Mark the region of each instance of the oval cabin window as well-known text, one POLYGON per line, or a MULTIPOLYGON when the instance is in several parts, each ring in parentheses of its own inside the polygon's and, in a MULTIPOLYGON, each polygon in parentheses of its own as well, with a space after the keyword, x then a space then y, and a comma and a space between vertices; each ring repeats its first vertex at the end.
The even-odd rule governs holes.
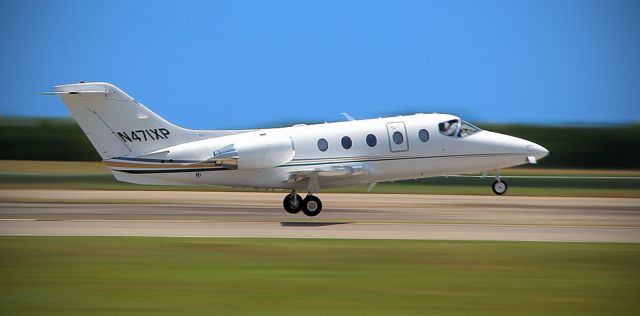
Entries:
POLYGON ((346 136, 344 136, 341 141, 343 149, 350 149, 352 146, 352 141, 350 137, 346 136))
POLYGON ((366 137, 366 142, 369 147, 375 147, 377 143, 377 139, 375 135, 371 134, 368 134, 366 137))
POLYGON ((421 129, 418 134, 419 138, 422 142, 427 142, 429 139, 429 132, 425 129, 421 129))
POLYGON ((319 150, 323 152, 327 150, 328 148, 328 143, 326 139, 322 138, 318 140, 317 145, 319 150))
POLYGON ((404 138, 401 132, 396 131, 396 132, 393 133, 392 137, 395 144, 402 144, 404 140, 404 138))

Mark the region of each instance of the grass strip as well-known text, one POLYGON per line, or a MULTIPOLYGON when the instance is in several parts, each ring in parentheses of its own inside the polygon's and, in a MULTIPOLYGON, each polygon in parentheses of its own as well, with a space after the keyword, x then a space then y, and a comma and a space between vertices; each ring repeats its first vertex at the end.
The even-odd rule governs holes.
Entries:
POLYGON ((0 314, 114 315, 170 314, 273 315, 293 314, 316 315, 399 315, 637 315, 640 308, 640 244, 519 242, 368 240, 177 238, 116 237, 0 237, 0 314))

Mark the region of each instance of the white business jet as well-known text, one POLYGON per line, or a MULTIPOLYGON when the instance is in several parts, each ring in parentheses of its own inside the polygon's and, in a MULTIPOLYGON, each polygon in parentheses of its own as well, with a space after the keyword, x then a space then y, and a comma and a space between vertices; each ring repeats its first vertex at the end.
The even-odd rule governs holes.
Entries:
POLYGON ((53 91, 42 94, 59 95, 117 180, 136 184, 173 185, 213 184, 223 186, 285 189, 292 190, 283 200, 284 209, 293 215, 301 211, 308 216, 317 216, 322 210, 321 200, 315 195, 322 189, 355 184, 369 184, 369 192, 378 182, 490 171, 496 170, 496 177, 491 189, 499 196, 507 191, 507 184, 499 178, 498 169, 535 162, 549 154, 545 148, 527 140, 483 130, 455 116, 446 114, 424 114, 308 125, 303 124, 280 128, 245 130, 190 130, 171 124, 112 84, 101 82, 82 83, 55 86, 53 91), (306 190, 307 194, 303 199, 299 193, 306 190))

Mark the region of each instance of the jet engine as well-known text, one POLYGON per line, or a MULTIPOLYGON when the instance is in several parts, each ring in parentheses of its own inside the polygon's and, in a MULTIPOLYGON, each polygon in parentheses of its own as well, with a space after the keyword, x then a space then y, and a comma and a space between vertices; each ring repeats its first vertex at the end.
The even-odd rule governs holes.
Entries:
POLYGON ((199 164, 206 163, 230 169, 237 169, 252 170, 276 167, 287 163, 293 159, 295 152, 292 139, 287 136, 252 133, 233 135, 190 142, 166 148, 136 157, 160 160, 164 163, 176 163, 199 164))
POLYGON ((256 169, 271 168, 279 166, 292 160, 295 154, 293 143, 289 137, 283 136, 270 136, 265 135, 255 138, 250 138, 239 139, 235 142, 214 151, 212 157, 206 160, 208 162, 213 162, 218 165, 232 165, 234 161, 237 169, 243 169, 247 170, 256 169))

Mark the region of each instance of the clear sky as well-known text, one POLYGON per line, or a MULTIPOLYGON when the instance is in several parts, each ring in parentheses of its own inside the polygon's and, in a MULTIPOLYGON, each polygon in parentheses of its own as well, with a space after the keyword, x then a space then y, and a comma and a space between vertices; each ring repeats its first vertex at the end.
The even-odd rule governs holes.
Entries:
POLYGON ((357 118, 369 118, 393 114, 435 111, 456 114, 475 122, 573 123, 605 123, 640 122, 640 1, 635 0, 425 1, 65 1, 0 0, 0 115, 49 116, 69 116, 59 99, 31 94, 49 89, 51 85, 84 81, 110 81, 173 123, 192 128, 242 128, 270 126, 286 123, 341 120, 340 112, 347 112, 357 118))

